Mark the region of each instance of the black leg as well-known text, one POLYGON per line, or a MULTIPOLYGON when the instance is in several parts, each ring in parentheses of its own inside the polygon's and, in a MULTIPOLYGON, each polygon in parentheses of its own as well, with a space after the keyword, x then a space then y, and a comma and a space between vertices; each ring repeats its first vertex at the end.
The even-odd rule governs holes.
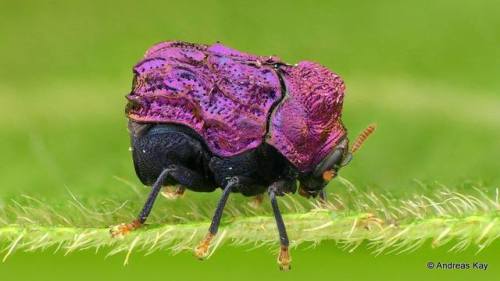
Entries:
POLYGON ((195 253, 198 258, 202 259, 207 256, 209 247, 213 237, 217 234, 224 208, 227 202, 229 195, 234 187, 240 184, 240 179, 237 177, 231 177, 227 182, 225 186, 221 197, 218 202, 209 230, 206 236, 196 248, 195 253))
POLYGON ((159 175, 159 176, 154 184, 153 183, 152 189, 137 219, 137 221, 141 224, 143 224, 147 219, 150 213, 156 199, 165 181, 170 174, 171 173, 177 168, 174 167, 170 167, 166 169, 159 175))
POLYGON ((165 181, 170 174, 175 168, 174 166, 170 166, 170 167, 162 171, 153 185, 150 193, 142 209, 137 218, 130 223, 121 224, 111 228, 110 232, 113 237, 127 234, 131 231, 140 227, 147 219, 150 213, 156 199, 165 181))
POLYGON ((214 185, 206 181, 202 175, 185 167, 177 165, 170 165, 160 173, 152 187, 152 189, 143 207, 136 220, 133 221, 127 224, 121 224, 111 229, 112 236, 124 235, 135 229, 139 228, 147 219, 151 211, 155 201, 160 191, 164 185, 168 177, 172 178, 181 185, 192 187, 192 186, 199 187, 210 187, 214 185))
POLYGON ((190 189, 196 192, 207 192, 212 191, 216 188, 214 184, 206 180, 204 176, 198 172, 190 169, 186 167, 176 165, 174 170, 172 170, 170 174, 171 178, 175 179, 177 183, 190 189))
POLYGON ((326 191, 323 188, 319 193, 319 200, 322 204, 326 204, 328 202, 327 195, 326 191))
POLYGON ((283 219, 277 202, 276 195, 280 192, 276 186, 278 185, 275 182, 269 189, 269 194, 271 203, 279 234, 280 244, 280 253, 278 258, 278 262, 281 270, 290 270, 290 264, 291 260, 289 252, 289 242, 288 237, 283 219))

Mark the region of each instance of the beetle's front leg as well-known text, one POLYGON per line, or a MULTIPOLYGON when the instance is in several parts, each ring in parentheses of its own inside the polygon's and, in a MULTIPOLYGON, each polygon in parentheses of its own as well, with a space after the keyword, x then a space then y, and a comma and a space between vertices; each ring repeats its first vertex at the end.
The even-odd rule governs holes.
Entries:
POLYGON ((276 196, 282 196, 289 188, 290 182, 282 180, 274 183, 269 187, 268 191, 274 215, 276 222, 279 235, 280 243, 280 250, 278 258, 278 263, 281 270, 289 270, 290 268, 291 259, 289 251, 289 241, 285 225, 279 208, 276 196))
POLYGON ((324 188, 322 189, 314 192, 306 191, 302 189, 299 189, 299 194, 307 199, 316 200, 317 204, 319 208, 327 209, 330 205, 329 201, 328 200, 327 193, 324 188))
POLYGON ((319 199, 320 203, 325 205, 328 204, 328 199, 327 194, 325 190, 325 188, 323 188, 319 193, 319 199))

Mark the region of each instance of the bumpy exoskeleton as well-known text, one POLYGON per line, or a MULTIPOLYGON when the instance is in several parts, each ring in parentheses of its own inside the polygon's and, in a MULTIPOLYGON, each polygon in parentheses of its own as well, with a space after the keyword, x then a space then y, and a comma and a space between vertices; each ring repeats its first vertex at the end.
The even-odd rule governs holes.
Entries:
POLYGON ((134 76, 132 91, 127 97, 126 113, 129 119, 129 129, 135 170, 142 183, 153 186, 151 193, 143 209, 136 220, 129 224, 123 224, 113 230, 113 234, 122 234, 140 226, 146 221, 154 202, 162 187, 176 185, 177 189, 169 194, 180 195, 185 189, 201 192, 210 192, 221 186, 223 192, 207 235, 195 250, 198 257, 202 258, 207 254, 211 239, 216 235, 224 207, 230 193, 237 192, 247 196, 262 196, 267 190, 278 227, 281 248, 278 261, 282 269, 289 269, 290 259, 288 248, 289 242, 276 197, 288 193, 296 192, 296 181, 300 182, 299 193, 307 197, 319 197, 325 201, 324 187, 351 158, 346 130, 341 119, 342 108, 345 86, 340 77, 321 65, 306 61, 293 65, 286 64, 277 57, 256 56, 228 48, 221 44, 205 45, 182 42, 164 42, 151 47, 140 62, 133 68, 134 76))

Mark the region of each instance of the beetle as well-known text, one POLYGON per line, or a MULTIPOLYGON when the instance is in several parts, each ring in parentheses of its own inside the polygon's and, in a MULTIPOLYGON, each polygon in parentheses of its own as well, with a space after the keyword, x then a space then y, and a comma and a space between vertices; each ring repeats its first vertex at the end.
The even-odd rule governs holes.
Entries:
MULTIPOLYGON (((134 76, 132 90, 126 97, 128 101, 126 109, 135 172, 142 183, 152 187, 150 194, 137 218, 133 222, 120 225, 112 229, 113 236, 125 234, 144 224, 160 191, 166 186, 179 186, 169 195, 178 196, 187 189, 197 192, 211 192, 220 187, 222 192, 207 234, 195 250, 197 257, 203 258, 207 255, 210 244, 218 230, 224 207, 230 194, 235 192, 259 198, 267 191, 279 233, 280 249, 278 260, 281 269, 285 270, 290 268, 289 240, 277 200, 278 196, 297 191, 297 181, 299 193, 304 196, 326 200, 324 188, 352 158, 346 129, 341 120, 345 86, 343 80, 336 74, 315 62, 303 61, 291 66, 275 56, 258 56, 234 50, 219 43, 207 45, 176 41, 170 41, 153 45, 133 68, 134 76)), ((353 147, 357 149, 375 127, 369 127, 353 147)))

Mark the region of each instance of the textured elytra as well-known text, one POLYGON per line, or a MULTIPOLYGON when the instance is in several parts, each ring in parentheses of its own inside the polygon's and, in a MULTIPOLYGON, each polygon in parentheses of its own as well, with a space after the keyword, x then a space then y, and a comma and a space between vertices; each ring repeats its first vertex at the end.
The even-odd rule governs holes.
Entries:
POLYGON ((274 58, 253 56, 230 49, 220 44, 210 46, 176 42, 165 42, 154 46, 146 52, 145 58, 133 68, 136 75, 132 93, 128 97, 130 102, 127 111, 130 119, 140 122, 177 123, 189 126, 201 135, 213 153, 222 156, 231 156, 259 146, 265 136, 267 119, 272 105, 282 98, 282 94, 279 79, 271 64, 265 62, 274 58))
POLYGON ((311 171, 335 146, 346 133, 341 121, 341 115, 344 90, 344 85, 340 77, 318 64, 305 61, 293 66, 285 64, 277 57, 252 55, 229 48, 221 44, 215 44, 210 46, 183 42, 164 42, 151 47, 146 53, 144 59, 134 67, 135 78, 127 109, 128 117, 136 122, 151 123, 176 123, 185 125, 195 130, 204 140, 212 153, 219 156, 228 157, 236 155, 258 146, 265 141, 274 147, 302 172, 311 171))

